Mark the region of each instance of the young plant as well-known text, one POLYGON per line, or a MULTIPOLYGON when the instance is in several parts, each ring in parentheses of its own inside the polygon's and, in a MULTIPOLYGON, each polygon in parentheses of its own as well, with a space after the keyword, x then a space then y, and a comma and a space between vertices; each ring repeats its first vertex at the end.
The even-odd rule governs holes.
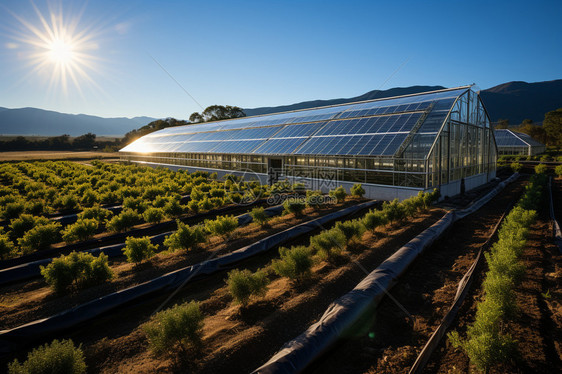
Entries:
POLYGON ((108 265, 108 257, 103 253, 96 257, 89 253, 83 252, 73 252, 68 255, 55 258, 48 266, 41 266, 41 274, 49 285, 53 288, 55 292, 61 293, 66 292, 73 283, 78 287, 85 287, 104 282, 112 278, 113 274, 108 265))
POLYGON ((562 178, 562 165, 557 165, 555 168, 555 174, 557 177, 558 178, 562 178))
POLYGON ((146 222, 150 223, 155 224, 159 223, 164 220, 165 216, 165 212, 162 208, 158 208, 152 207, 150 208, 149 208, 143 213, 143 217, 146 222))
POLYGON ((374 234, 377 228, 385 225, 389 222, 385 212, 380 210, 372 210, 365 215, 363 219, 363 223, 366 229, 370 231, 374 234))
POLYGON ((227 285, 232 296, 235 301, 245 307, 249 302, 251 297, 262 297, 266 294, 269 281, 264 270, 257 271, 253 273, 246 269, 244 270, 234 269, 228 273, 227 285))
POLYGON ((363 235, 366 229, 363 223, 359 220, 350 220, 342 222, 337 222, 334 229, 341 231, 344 235, 346 239, 346 246, 356 245, 363 235))
POLYGON ((329 229, 331 230, 326 230, 315 236, 311 237, 310 242, 312 248, 317 251, 318 256, 323 260, 327 261, 332 262, 342 253, 347 241, 345 236, 340 230, 334 229, 329 229))
POLYGON ((141 222, 142 218, 140 214, 133 210, 129 209, 124 209, 120 214, 113 217, 110 220, 106 221, 106 229, 111 232, 122 232, 126 231, 130 229, 137 224, 141 222))
POLYGON ((98 229, 99 224, 97 220, 93 219, 81 219, 73 224, 67 226, 62 232, 62 238, 65 242, 70 243, 81 241, 84 241, 93 237, 98 229))
POLYGON ((340 186, 335 189, 330 191, 329 194, 331 197, 335 198, 338 203, 340 203, 344 201, 347 195, 347 194, 343 186, 340 186))
POLYGON ((201 347, 203 332, 204 316, 200 310, 198 302, 192 301, 162 311, 153 316, 143 327, 145 333, 149 343, 150 350, 157 356, 167 356, 177 360, 180 357, 185 357, 188 349, 192 348, 198 351, 201 347))
POLYGON ((15 253, 15 247, 13 243, 9 238, 8 235, 0 231, 0 259, 6 259, 12 257, 15 253))
POLYGON ((221 236, 225 239, 228 239, 236 229, 238 226, 238 219, 231 215, 229 216, 219 216, 213 220, 205 220, 205 228, 213 235, 221 236))
POLYGON ((149 237, 147 236, 141 238, 129 237, 126 238, 126 246, 123 250, 124 255, 127 257, 127 261, 131 263, 139 264, 143 261, 148 259, 154 256, 157 249, 158 249, 159 245, 152 244, 149 237))
POLYGON ((303 212, 306 207, 305 203, 304 203, 299 199, 288 199, 284 201, 283 206, 285 211, 289 213, 293 213, 296 217, 298 217, 302 216, 303 212))
POLYGON ((539 164, 534 167, 534 169, 536 174, 546 174, 548 169, 546 164, 539 164))
POLYGON ((272 265, 273 270, 279 275, 298 282, 304 279, 310 275, 311 268, 313 264, 312 253, 310 248, 303 246, 297 246, 289 249, 284 247, 279 248, 279 253, 281 258, 277 260, 273 260, 272 265))
POLYGON ((178 217, 184 213, 184 208, 182 207, 177 199, 171 199, 163 208, 166 215, 170 217, 178 217))
POLYGON ((202 227, 198 226, 191 227, 185 224, 178 220, 177 223, 177 230, 172 234, 165 239, 164 244, 166 247, 173 251, 180 250, 191 250, 195 248, 200 244, 206 242, 208 234, 202 227))
POLYGON ((390 223, 392 224, 398 221, 402 221, 405 217, 405 210, 403 206, 398 199, 395 199, 390 202, 384 202, 382 207, 390 223))
POLYGON ((266 227, 268 225, 269 217, 263 207, 255 207, 250 211, 250 215, 252 218, 254 223, 255 223, 262 227, 266 227))
POLYGON ((55 340, 49 343, 34 349, 28 353, 26 361, 20 363, 17 359, 8 365, 8 374, 41 373, 65 373, 80 374, 85 373, 87 367, 85 363, 84 355, 80 346, 75 347, 72 340, 55 340))
POLYGON ((49 224, 51 221, 45 217, 35 216, 28 214, 21 214, 18 218, 14 219, 10 222, 9 229, 10 227, 9 235, 11 239, 15 241, 19 238, 22 238, 25 234, 27 232, 36 226, 49 224))
POLYGON ((362 186, 361 184, 354 184, 351 189, 351 194, 352 196, 361 198, 365 195, 366 191, 365 190, 362 186))
POLYGON ((519 172, 522 168, 522 164, 518 162, 514 162, 510 164, 510 166, 513 172, 519 172))
POLYGON ((94 219, 99 222, 103 222, 113 216, 113 213, 109 210, 102 208, 98 205, 93 206, 85 209, 80 213, 78 215, 78 219, 94 219))
POLYGON ((133 197, 128 197, 123 200, 123 207, 124 209, 128 209, 136 211, 141 214, 147 209, 148 205, 142 198, 138 197, 137 198, 133 197))
POLYGON ((58 223, 52 223, 36 226, 26 232, 22 238, 18 239, 18 244, 25 253, 30 253, 39 250, 43 250, 49 248, 51 244, 59 242, 61 238, 60 232, 61 224, 57 222, 58 223))

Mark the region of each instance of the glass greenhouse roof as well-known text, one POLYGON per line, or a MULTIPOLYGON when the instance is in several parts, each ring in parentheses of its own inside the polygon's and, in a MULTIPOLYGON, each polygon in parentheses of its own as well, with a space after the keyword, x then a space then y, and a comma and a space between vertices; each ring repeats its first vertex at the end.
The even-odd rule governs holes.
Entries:
POLYGON ((544 147, 544 144, 537 141, 530 136, 526 134, 512 131, 507 129, 499 129, 494 131, 496 142, 498 147, 519 147, 517 146, 524 147, 533 146, 544 147))
POLYGON ((426 135, 436 135, 457 97, 469 90, 469 86, 447 90, 355 103, 289 112, 167 128, 142 137, 120 150, 121 152, 142 153, 219 153, 274 155, 344 155, 393 156, 411 133, 426 135))

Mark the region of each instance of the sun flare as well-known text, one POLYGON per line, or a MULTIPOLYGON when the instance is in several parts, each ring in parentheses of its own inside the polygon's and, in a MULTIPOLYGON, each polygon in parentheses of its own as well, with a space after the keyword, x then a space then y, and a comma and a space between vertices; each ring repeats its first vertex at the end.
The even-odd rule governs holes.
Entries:
POLYGON ((19 21, 21 29, 13 39, 26 47, 24 56, 28 60, 31 70, 27 76, 37 74, 48 79, 50 91, 62 91, 66 96, 70 83, 81 95, 83 86, 87 84, 100 88, 92 77, 92 73, 100 73, 98 43, 94 40, 100 33, 91 26, 84 26, 80 24, 82 11, 77 15, 63 14, 62 3, 55 9, 50 5, 48 11, 45 15, 32 3, 37 16, 36 20, 26 19, 14 14, 15 18, 19 21))

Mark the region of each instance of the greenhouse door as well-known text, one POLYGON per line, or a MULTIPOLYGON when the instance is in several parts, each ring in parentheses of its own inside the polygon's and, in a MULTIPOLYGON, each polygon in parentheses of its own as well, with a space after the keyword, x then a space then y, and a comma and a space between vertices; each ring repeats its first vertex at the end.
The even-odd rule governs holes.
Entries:
POLYGON ((283 163, 282 159, 273 159, 269 158, 268 161, 268 179, 270 186, 278 181, 280 176, 282 175, 283 163))

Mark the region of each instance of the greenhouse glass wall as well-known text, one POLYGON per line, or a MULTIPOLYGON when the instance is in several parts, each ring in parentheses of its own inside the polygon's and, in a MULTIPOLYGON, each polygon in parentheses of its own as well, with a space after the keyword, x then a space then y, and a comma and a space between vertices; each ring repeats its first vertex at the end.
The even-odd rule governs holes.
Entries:
POLYGON ((443 196, 450 196, 485 183, 495 176, 497 149, 489 118, 477 92, 466 86, 457 88, 348 104, 168 128, 143 136, 120 150, 122 160, 157 166, 226 173, 250 175, 266 184, 285 179, 306 182, 308 188, 325 190, 341 184, 348 189, 355 183, 362 183, 369 198, 388 199, 396 197, 403 199, 422 191, 440 188, 443 196))
POLYGON ((530 136, 526 134, 512 131, 507 129, 499 129, 495 130, 495 134, 497 145, 499 155, 520 155, 533 156, 545 152, 547 146, 535 140, 530 136))

